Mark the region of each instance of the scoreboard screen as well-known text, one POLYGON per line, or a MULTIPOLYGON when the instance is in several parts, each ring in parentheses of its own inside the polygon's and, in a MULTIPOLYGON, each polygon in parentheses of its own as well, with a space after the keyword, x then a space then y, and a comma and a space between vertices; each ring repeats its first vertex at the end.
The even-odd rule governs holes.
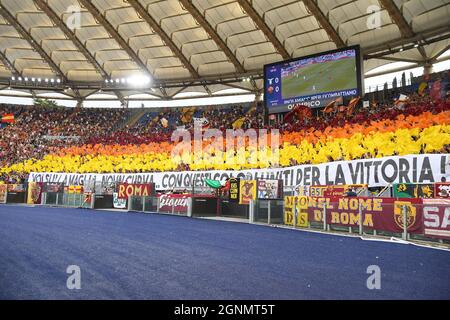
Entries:
POLYGON ((324 106, 331 101, 340 98, 362 96, 362 65, 360 57, 360 50, 359 46, 353 46, 340 49, 271 64, 264 66, 264 101, 269 113, 274 113, 287 112, 296 105, 306 105, 312 108, 319 108, 324 106))

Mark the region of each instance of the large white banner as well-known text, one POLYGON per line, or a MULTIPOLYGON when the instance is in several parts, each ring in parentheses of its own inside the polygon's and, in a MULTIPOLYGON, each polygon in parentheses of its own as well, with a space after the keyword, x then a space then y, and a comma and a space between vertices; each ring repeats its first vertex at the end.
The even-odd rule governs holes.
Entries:
POLYGON ((431 183, 445 181, 450 181, 450 154, 428 154, 422 155, 397 156, 362 160, 332 162, 316 165, 302 165, 290 167, 267 169, 260 169, 236 171, 194 171, 122 174, 85 174, 63 173, 30 173, 29 182, 42 182, 63 183, 67 185, 82 185, 94 182, 110 182, 143 183, 154 182, 157 190, 169 190, 175 188, 184 188, 189 189, 193 186, 205 186, 204 179, 224 180, 229 177, 234 177, 248 179, 282 179, 285 188, 294 187, 298 185, 329 185, 352 184, 367 184, 371 186, 384 186, 394 183, 431 183))

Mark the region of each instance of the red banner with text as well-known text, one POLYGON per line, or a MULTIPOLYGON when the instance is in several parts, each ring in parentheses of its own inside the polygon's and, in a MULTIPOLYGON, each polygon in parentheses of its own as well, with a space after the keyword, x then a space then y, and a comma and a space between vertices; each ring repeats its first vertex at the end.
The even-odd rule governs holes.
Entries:
POLYGON ((450 200, 446 199, 423 199, 424 231, 424 235, 428 237, 444 239, 450 239, 450 200))
POLYGON ((188 200, 191 196, 192 195, 182 194, 162 194, 159 198, 159 211, 162 212, 172 212, 172 208, 173 208, 173 212, 182 213, 187 213, 188 207, 188 200))
POLYGON ((128 199, 129 196, 152 196, 154 192, 154 185, 150 184, 132 184, 122 183, 118 185, 118 198, 121 199, 128 199))
POLYGON ((392 198, 347 197, 325 197, 317 198, 309 197, 308 206, 308 220, 311 222, 322 222, 323 208, 325 203, 327 216, 327 224, 354 227, 359 226, 360 220, 360 206, 362 214, 362 223, 365 228, 380 230, 391 232, 399 233, 403 232, 404 224, 404 212, 406 215, 407 229, 409 233, 423 233, 423 224, 422 199, 403 199, 399 200, 392 198))

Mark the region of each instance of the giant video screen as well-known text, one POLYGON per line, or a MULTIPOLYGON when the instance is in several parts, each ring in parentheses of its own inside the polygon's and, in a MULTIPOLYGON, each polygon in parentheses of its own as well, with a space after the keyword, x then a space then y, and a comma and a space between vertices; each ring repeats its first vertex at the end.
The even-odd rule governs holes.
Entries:
POLYGON ((306 105, 312 108, 319 108, 324 106, 331 101, 341 97, 354 97, 362 95, 362 66, 360 56, 360 50, 359 46, 353 46, 340 49, 271 64, 264 66, 264 100, 269 113, 274 113, 287 112, 296 105, 301 104, 306 105))

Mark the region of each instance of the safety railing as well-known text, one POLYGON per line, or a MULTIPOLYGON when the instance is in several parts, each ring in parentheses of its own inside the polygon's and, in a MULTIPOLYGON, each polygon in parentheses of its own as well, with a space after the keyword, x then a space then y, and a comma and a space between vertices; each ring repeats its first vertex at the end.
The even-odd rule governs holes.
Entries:
POLYGON ((94 208, 94 195, 81 194, 73 193, 74 194, 68 193, 50 193, 44 192, 41 196, 41 204, 43 205, 63 207, 84 208, 94 208))
POLYGON ((159 196, 161 197, 151 196, 130 196, 128 199, 128 211, 134 211, 148 213, 152 213, 169 214, 185 216, 192 216, 192 197, 175 197, 175 195, 171 195, 171 197, 167 197, 159 196))
MULTIPOLYGON (((283 203, 283 224, 294 228, 319 229, 324 231, 345 232, 362 235, 374 235, 400 238, 404 240, 422 240, 429 241, 450 242, 450 200, 440 199, 408 199, 386 198, 352 197, 332 198, 286 197, 283 203)), ((250 222, 277 224, 277 221, 271 221, 270 215, 266 215, 267 208, 259 206, 257 201, 254 206, 252 215, 254 219, 250 222)))
POLYGON ((250 216, 251 222, 265 223, 270 224, 283 224, 284 220, 283 221, 283 216, 284 200, 258 200, 260 199, 252 201, 252 205, 251 209, 253 212, 250 216))

